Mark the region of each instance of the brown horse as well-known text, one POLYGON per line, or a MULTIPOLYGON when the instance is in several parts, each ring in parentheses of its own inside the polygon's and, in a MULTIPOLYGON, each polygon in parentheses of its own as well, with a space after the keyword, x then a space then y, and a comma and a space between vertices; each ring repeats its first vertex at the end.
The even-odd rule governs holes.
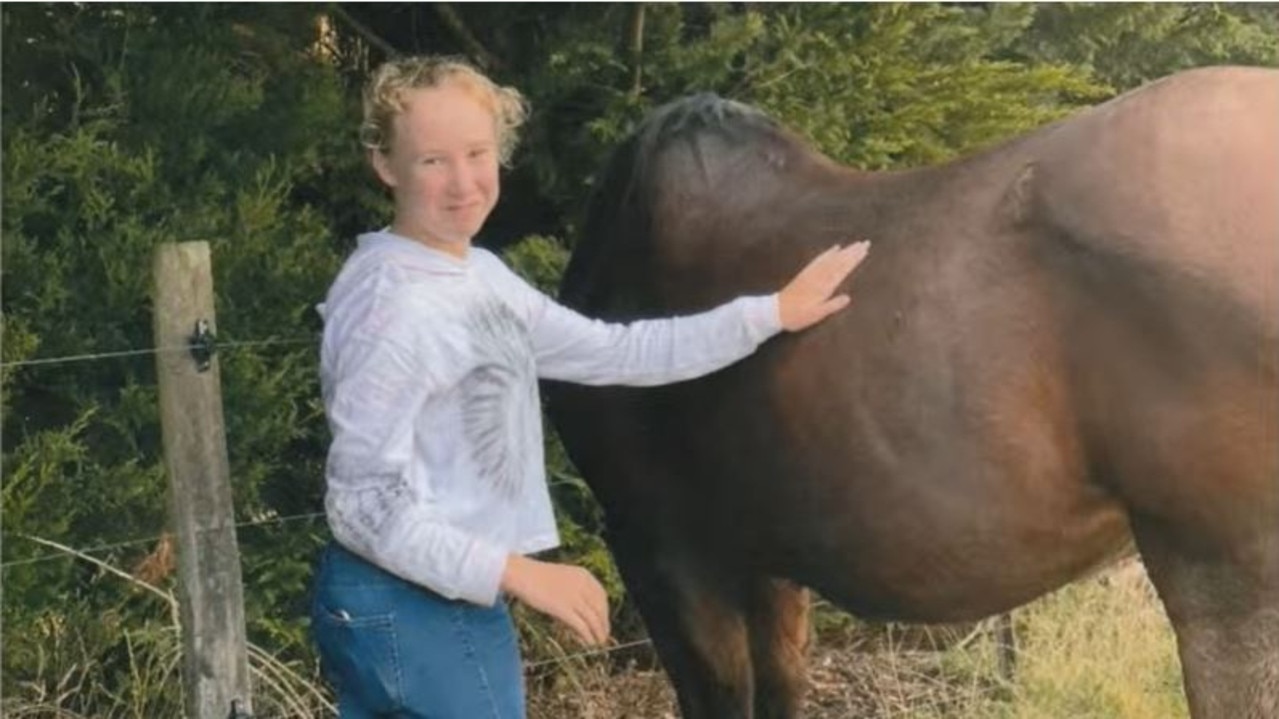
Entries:
POLYGON ((741 294, 771 292, 820 249, 862 237, 874 244, 851 283, 852 306, 809 331, 772 340, 751 358, 702 380, 653 389, 551 387, 552 413, 570 452, 606 512, 612 549, 690 719, 797 717, 802 700, 808 586, 857 615, 914 622, 947 622, 986 617, 1035 599, 1137 546, 1175 628, 1192 715, 1201 719, 1279 718, 1279 122, 1279 71, 1218 67, 1177 74, 1001 146, 945 166, 895 173, 861 173, 836 165, 748 107, 703 95, 657 110, 617 153, 600 180, 582 239, 563 282, 563 300, 589 314, 617 320, 692 312, 741 294))

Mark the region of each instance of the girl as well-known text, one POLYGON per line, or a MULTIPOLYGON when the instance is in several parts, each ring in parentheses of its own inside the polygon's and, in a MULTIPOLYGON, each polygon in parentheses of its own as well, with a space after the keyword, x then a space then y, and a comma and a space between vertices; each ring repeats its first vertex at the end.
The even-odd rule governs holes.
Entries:
POLYGON ((326 466, 326 512, 334 539, 321 558, 315 580, 312 627, 326 673, 336 686, 341 717, 523 718, 522 665, 506 602, 511 597, 563 623, 588 645, 609 640, 607 594, 597 580, 582 568, 536 560, 528 556, 559 544, 543 468, 537 377, 596 384, 652 385, 698 377, 740 360, 780 330, 800 331, 847 305, 848 297, 831 294, 866 254, 866 242, 822 253, 775 295, 740 298, 700 315, 619 325, 593 321, 562 307, 524 282, 492 254, 470 244, 499 199, 499 166, 510 158, 525 110, 522 98, 461 61, 439 58, 395 59, 376 70, 365 92, 362 137, 373 169, 394 196, 394 219, 387 229, 362 235, 321 306, 325 327, 321 353, 322 388, 333 439, 326 466))

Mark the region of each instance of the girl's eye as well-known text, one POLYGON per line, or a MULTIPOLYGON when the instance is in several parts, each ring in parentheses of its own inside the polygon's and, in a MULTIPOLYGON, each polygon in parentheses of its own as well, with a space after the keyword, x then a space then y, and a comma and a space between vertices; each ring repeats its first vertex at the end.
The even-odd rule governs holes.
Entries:
POLYGON ((481 158, 485 156, 489 153, 489 148, 477 148, 470 151, 469 157, 473 159, 481 158))
POLYGON ((442 161, 441 158, 435 157, 426 157, 421 160, 421 164, 428 166, 435 166, 441 164, 442 161))

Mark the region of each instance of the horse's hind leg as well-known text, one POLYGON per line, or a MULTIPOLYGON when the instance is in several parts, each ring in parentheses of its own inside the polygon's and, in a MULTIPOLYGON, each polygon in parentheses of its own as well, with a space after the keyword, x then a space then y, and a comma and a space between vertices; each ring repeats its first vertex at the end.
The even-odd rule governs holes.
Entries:
POLYGON ((760 578, 751 592, 748 611, 749 637, 755 685, 755 719, 794 719, 801 715, 803 697, 807 688, 806 657, 809 640, 809 601, 807 589, 783 580, 760 578))
POLYGON ((613 533, 610 544, 630 594, 639 607, 657 652, 675 687, 683 719, 755 719, 752 710, 753 685, 750 652, 740 586, 722 574, 721 569, 682 554, 660 553, 652 538, 613 533))
POLYGON ((1279 719, 1279 525, 1241 546, 1210 548, 1188 546, 1191 542, 1167 526, 1156 527, 1137 521, 1133 525, 1149 573, 1160 594, 1176 633, 1191 715, 1197 719, 1279 719))

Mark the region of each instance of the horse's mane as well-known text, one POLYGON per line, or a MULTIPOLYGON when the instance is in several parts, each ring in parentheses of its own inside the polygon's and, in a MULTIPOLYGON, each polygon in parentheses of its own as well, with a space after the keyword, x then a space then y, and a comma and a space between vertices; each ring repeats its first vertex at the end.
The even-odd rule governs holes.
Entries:
POLYGON ((635 161, 630 182, 635 189, 646 189, 660 179, 654 175, 661 171, 658 161, 666 150, 681 141, 687 143, 704 176, 711 174, 708 164, 729 159, 766 158, 759 150, 758 140, 778 138, 782 130, 772 119, 756 108, 708 93, 701 93, 668 104, 653 112, 636 131, 635 161), (713 156, 707 152, 702 140, 709 136, 720 139, 719 152, 713 156))
POLYGON ((652 145, 662 143, 692 132, 710 130, 731 134, 745 127, 772 131, 778 127, 774 121, 758 109, 708 92, 704 92, 673 101, 650 113, 635 132, 646 146, 640 149, 655 149, 652 145))
POLYGON ((571 306, 578 306, 595 285, 604 248, 611 245, 614 252, 635 251, 634 242, 646 237, 652 225, 656 193, 678 180, 685 183, 697 178, 664 176, 673 149, 686 149, 698 169, 702 187, 714 191, 710 180, 731 166, 735 174, 758 177, 763 173, 749 171, 751 166, 770 171, 786 164, 786 157, 803 146, 760 110, 710 93, 699 93, 669 103, 650 113, 614 152, 597 180, 587 206, 586 221, 561 287, 561 299, 571 306))

